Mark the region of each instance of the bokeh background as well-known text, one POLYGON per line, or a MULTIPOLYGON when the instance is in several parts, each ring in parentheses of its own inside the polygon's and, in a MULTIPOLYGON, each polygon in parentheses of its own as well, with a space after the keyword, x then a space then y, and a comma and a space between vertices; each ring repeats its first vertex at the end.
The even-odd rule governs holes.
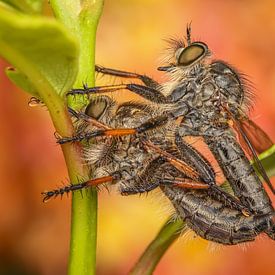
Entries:
MULTIPOLYGON (((275 3, 271 0, 214 1, 156 0, 106 0, 103 13, 98 30, 96 60, 98 64, 147 74, 162 82, 162 73, 156 71, 159 60, 165 46, 164 38, 184 35, 186 24, 192 21, 193 37, 206 42, 214 53, 214 57, 226 60, 247 74, 255 84, 257 98, 251 117, 258 124, 275 140, 275 21, 274 17, 275 3)), ((62 181, 67 182, 67 173, 60 148, 55 144, 54 132, 46 108, 31 108, 27 105, 30 96, 19 90, 8 81, 3 71, 7 64, 1 60, 0 81, 1 89, 0 128, 0 274, 66 274, 66 266, 68 257, 70 222, 70 199, 56 200, 43 205, 40 192, 60 185, 62 181)), ((122 197, 113 192, 109 194, 103 190, 99 196, 98 257, 98 274, 126 274, 149 242, 155 235, 168 216, 167 202, 159 199, 157 193, 146 196, 122 197)), ((234 274, 267 275, 275 274, 275 265, 274 256, 275 242, 263 237, 246 246, 222 247, 213 245, 189 234, 176 242, 165 255, 155 271, 156 275, 173 274, 205 274, 218 275, 234 274)))

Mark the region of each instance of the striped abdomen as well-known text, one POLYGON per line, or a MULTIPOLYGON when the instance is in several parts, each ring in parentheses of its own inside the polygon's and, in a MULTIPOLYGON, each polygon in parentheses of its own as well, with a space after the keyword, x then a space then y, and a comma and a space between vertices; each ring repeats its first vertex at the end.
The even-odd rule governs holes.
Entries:
POLYGON ((272 214, 253 215, 249 217, 245 217, 241 212, 224 206, 224 204, 213 199, 208 196, 207 192, 203 191, 197 191, 183 190, 182 188, 166 186, 162 186, 161 188, 165 195, 170 199, 178 214, 196 234, 207 240, 227 245, 232 245, 249 241, 253 241, 260 232, 272 227, 272 214))
POLYGON ((273 213, 274 210, 270 200, 261 182, 242 149, 230 131, 225 131, 223 135, 220 136, 204 137, 207 144, 218 162, 220 167, 231 186, 235 194, 245 206, 246 206, 256 214, 268 214, 273 213))

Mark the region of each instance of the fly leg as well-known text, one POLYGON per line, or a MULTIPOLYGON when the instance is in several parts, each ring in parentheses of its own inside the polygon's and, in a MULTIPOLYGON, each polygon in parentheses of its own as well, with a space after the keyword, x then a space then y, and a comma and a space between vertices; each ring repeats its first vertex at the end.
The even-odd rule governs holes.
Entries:
POLYGON ((167 103, 171 103, 169 99, 167 98, 161 93, 156 89, 151 87, 132 83, 128 84, 115 85, 103 86, 99 86, 90 88, 85 86, 81 89, 73 89, 68 92, 67 95, 74 95, 79 94, 83 95, 94 94, 98 94, 110 92, 113 92, 126 89, 127 90, 131 91, 152 102, 157 103, 163 104, 167 103))
MULTIPOLYGON (((134 128, 122 128, 112 129, 105 127, 105 129, 90 132, 86 132, 82 133, 69 137, 64 137, 58 138, 57 143, 62 144, 70 142, 75 142, 84 140, 88 140, 96 137, 117 136, 133 135, 138 134, 144 133, 150 130, 153 130, 159 127, 166 125, 170 120, 174 120, 185 115, 189 110, 187 106, 182 106, 170 112, 165 112, 161 115, 154 117, 150 118, 146 121, 140 125, 134 128)), ((101 123, 95 123, 98 121, 92 117, 88 120, 96 126, 100 125, 100 128, 103 128, 101 123)), ((70 108, 70 112, 79 116, 79 114, 70 108)), ((87 117, 85 114, 85 120, 87 117)))
POLYGON ((115 69, 108 68, 102 67, 104 66, 95 65, 95 71, 103 74, 110 75, 117 77, 134 79, 138 79, 143 82, 146 86, 153 88, 155 88, 159 85, 156 81, 149 77, 145 75, 141 75, 136 73, 128 72, 115 69))
POLYGON ((184 161, 183 160, 176 157, 172 154, 168 152, 163 150, 154 144, 149 141, 145 141, 143 140, 142 142, 146 151, 149 152, 151 151, 158 154, 159 155, 163 158, 175 168, 180 172, 187 176, 188 177, 194 180, 200 181, 204 179, 200 177, 200 175, 193 167, 189 165, 184 161))
POLYGON ((58 138, 57 143, 62 144, 70 142, 75 142, 84 140, 88 140, 97 137, 113 137, 118 136, 133 135, 143 133, 149 130, 151 130, 164 125, 168 122, 169 117, 165 115, 161 115, 163 116, 158 116, 151 119, 143 123, 139 126, 135 128, 131 128, 109 129, 102 129, 90 132, 87 132, 81 133, 71 137, 66 137, 58 138))
MULTIPOLYGON (((141 176, 137 175, 133 178, 127 181, 130 183, 133 182, 132 186, 126 184, 121 184, 121 195, 128 195, 141 193, 148 192, 156 188, 160 185, 162 181, 154 178, 154 174, 150 171, 155 170, 155 171, 162 165, 168 161, 162 157, 156 157, 148 166, 141 176)), ((61 196, 78 190, 82 190, 91 187, 95 187, 109 182, 116 183, 121 180, 123 180, 123 171, 116 171, 110 175, 102 177, 89 180, 88 181, 76 184, 70 184, 60 188, 54 190, 42 192, 43 198, 43 202, 47 201, 54 197, 61 196)), ((194 184, 187 180, 184 186, 187 188, 194 188, 198 185, 197 189, 198 188, 208 188, 207 184, 194 184)))
POLYGON ((129 188, 124 188, 122 192, 121 191, 121 195, 129 195, 141 193, 148 192, 162 185, 166 185, 170 184, 174 186, 189 189, 208 189, 209 187, 206 183, 202 182, 197 182, 191 179, 186 178, 177 178, 173 179, 153 179, 153 182, 150 182, 143 186, 136 186, 129 188))
POLYGON ((201 181, 202 182, 195 181, 191 179, 187 178, 183 178, 167 179, 166 180, 156 176, 160 170, 161 166, 166 163, 168 163, 167 159, 161 156, 159 156, 151 162, 141 176, 137 177, 134 186, 126 186, 121 189, 121 195, 126 195, 139 194, 150 191, 164 184, 171 184, 176 186, 180 186, 184 188, 195 189, 206 189, 210 186, 201 181), (154 171, 154 173, 151 172, 154 171))
POLYGON ((162 185, 171 185, 174 187, 179 187, 185 189, 201 189, 201 190, 205 189, 209 196, 218 201, 222 202, 224 205, 237 210, 243 213, 243 215, 247 217, 251 215, 251 212, 246 207, 241 204, 241 202, 231 195, 220 188, 219 186, 215 185, 209 185, 203 181, 199 182, 188 178, 164 178, 160 180, 159 184, 162 185))
POLYGON ((98 178, 92 179, 88 181, 76 184, 70 184, 58 189, 53 190, 49 191, 45 191, 41 193, 43 196, 43 202, 49 201, 52 197, 56 198, 57 196, 61 196, 61 197, 65 194, 67 194, 75 191, 84 189, 90 187, 95 187, 101 184, 114 181, 119 180, 121 174, 117 173, 113 173, 113 175, 106 176, 98 178))
POLYGON ((236 198, 232 195, 225 191, 220 187, 217 185, 211 185, 207 191, 208 195, 213 198, 221 202, 226 206, 231 207, 229 208, 235 209, 241 211, 243 215, 247 217, 253 214, 252 213, 246 206, 245 206, 236 198))
POLYGON ((73 109, 69 107, 68 109, 71 116, 72 116, 78 120, 81 120, 90 123, 96 127, 104 129, 111 129, 110 127, 105 124, 102 123, 96 119, 84 113, 85 112, 80 112, 73 109))
POLYGON ((210 186, 206 183, 202 181, 196 181, 188 178, 184 178, 176 177, 174 178, 164 178, 159 180, 159 184, 162 185, 171 185, 175 187, 178 187, 186 189, 208 189, 209 187, 210 186))

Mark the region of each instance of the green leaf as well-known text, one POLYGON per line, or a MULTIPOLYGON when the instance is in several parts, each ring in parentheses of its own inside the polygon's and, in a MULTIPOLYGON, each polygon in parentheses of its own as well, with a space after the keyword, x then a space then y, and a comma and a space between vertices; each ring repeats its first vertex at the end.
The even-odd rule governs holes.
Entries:
MULTIPOLYGON (((85 82, 88 86, 93 86, 95 80, 93 71, 95 60, 95 40, 98 21, 103 7, 103 0, 51 0, 51 5, 56 18, 62 22, 78 39, 80 47, 79 70, 78 76, 74 84, 74 88, 81 88, 85 82)), ((88 98, 81 96, 68 97, 68 105, 74 109, 79 109, 88 104, 88 98)))
POLYGON ((17 68, 8 67, 5 71, 6 74, 11 81, 20 88, 25 91, 36 97, 38 97, 38 93, 37 91, 28 77, 16 69, 17 68))
POLYGON ((41 13, 43 2, 43 0, 2 0, 2 1, 19 10, 23 12, 32 14, 33 13, 41 13))
POLYGON ((75 39, 60 23, 55 20, 38 16, 29 16, 16 12, 12 12, 0 7, 0 54, 9 61, 12 65, 25 74, 29 81, 43 99, 54 92, 63 95, 73 85, 78 69, 78 46, 75 39))

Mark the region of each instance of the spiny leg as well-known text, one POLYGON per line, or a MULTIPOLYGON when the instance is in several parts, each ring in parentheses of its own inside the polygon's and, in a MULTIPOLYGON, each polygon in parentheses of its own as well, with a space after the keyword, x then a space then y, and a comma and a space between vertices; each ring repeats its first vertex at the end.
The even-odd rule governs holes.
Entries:
POLYGON ((233 209, 235 209, 242 212, 244 216, 250 216, 251 212, 246 207, 241 204, 241 202, 231 195, 216 185, 210 185, 202 181, 200 182, 187 178, 177 178, 169 179, 164 178, 160 180, 159 185, 171 185, 177 187, 179 187, 185 189, 207 189, 207 191, 208 195, 221 202, 225 205, 233 209))
MULTIPOLYGON (((169 120, 174 120, 185 115, 190 111, 187 105, 182 105, 174 110, 152 118, 143 123, 139 126, 135 128, 117 129, 108 129, 109 127, 104 130, 100 130, 92 132, 87 132, 83 133, 70 137, 66 137, 58 139, 58 144, 63 144, 69 142, 74 142, 84 140, 88 140, 100 136, 118 136, 131 135, 146 132, 147 130, 151 130, 157 127, 165 125, 169 120)), ((126 86, 133 85, 130 87, 135 87, 139 86, 148 89, 152 89, 148 87, 135 84, 128 84, 124 85, 119 85, 100 87, 79 89, 73 90, 67 94, 83 94, 93 92, 100 90, 101 92, 112 91, 119 89, 125 88, 126 86)), ((158 94, 163 98, 161 99, 167 100, 167 98, 161 94, 158 94)), ((93 119, 89 120, 92 121, 93 119)))
POLYGON ((245 206, 236 198, 232 195, 227 192, 217 185, 211 185, 207 192, 208 192, 209 196, 210 196, 217 200, 221 202, 225 205, 230 207, 230 208, 238 210, 242 212, 244 216, 249 216, 252 214, 250 210, 245 206))
POLYGON ((152 143, 149 141, 145 141, 143 140, 142 142, 148 152, 151 151, 158 154, 162 157, 168 162, 175 168, 190 178, 194 180, 201 180, 201 178, 198 172, 192 167, 182 160, 176 157, 172 154, 163 150, 156 145, 152 143))
POLYGON ((76 111, 69 107, 68 109, 70 114, 78 120, 81 120, 90 123, 96 127, 106 129, 111 129, 110 127, 105 124, 102 123, 96 119, 88 115, 83 112, 76 111))
POLYGON ((149 182, 149 183, 143 186, 138 186, 126 188, 120 193, 123 195, 127 195, 140 194, 146 192, 148 192, 162 185, 170 185, 187 189, 208 189, 209 187, 210 186, 205 183, 201 182, 197 182, 191 179, 186 178, 164 179, 152 179, 153 182, 149 182))
MULTIPOLYGON (((122 195, 140 194, 146 192, 148 192, 156 188, 161 184, 166 184, 160 179, 154 179, 154 175, 150 170, 156 170, 163 164, 168 161, 162 157, 156 157, 148 166, 145 172, 140 176, 136 176, 134 180, 136 184, 132 187, 123 187, 121 191, 122 195), (141 183, 146 182, 146 185, 141 183)), ((117 181, 123 179, 121 172, 117 171, 110 175, 98 178, 92 179, 88 181, 82 183, 74 184, 70 184, 58 189, 42 192, 43 198, 43 203, 49 200, 53 197, 62 196, 69 193, 79 190, 85 189, 91 187, 95 187, 104 183, 117 181)), ((185 179, 181 181, 178 179, 175 184, 183 186, 186 188, 198 189, 204 189, 210 187, 206 184, 202 183, 195 183, 191 180, 185 179)), ((171 185, 171 181, 165 183, 171 185)))
POLYGON ((154 182, 149 182, 147 185, 130 187, 128 188, 124 188, 121 194, 124 195, 131 195, 141 193, 148 192, 160 186, 166 186, 177 187, 185 189, 200 190, 207 190, 208 195, 223 203, 230 208, 235 209, 243 213, 244 216, 250 216, 251 212, 244 206, 237 199, 220 188, 220 187, 212 185, 211 186, 204 182, 200 181, 193 180, 189 178, 184 178, 176 177, 174 178, 150 179, 154 182))
POLYGON ((170 103, 172 102, 156 89, 148 86, 145 86, 137 84, 133 84, 128 84, 114 85, 93 87, 91 88, 85 87, 82 89, 73 89, 68 92, 67 95, 73 95, 80 94, 84 95, 93 94, 98 94, 110 92, 114 92, 119 90, 123 90, 125 89, 131 91, 152 102, 163 104, 170 103))
POLYGON ((173 178, 166 178, 160 179, 159 185, 170 185, 186 189, 208 189, 209 187, 210 186, 206 183, 202 181, 196 181, 192 179, 188 178, 184 178, 177 177, 173 178))
POLYGON ((136 177, 136 181, 134 186, 124 186, 121 190, 121 194, 124 195, 140 194, 146 192, 148 192, 162 185, 173 185, 177 186, 179 185, 186 188, 193 189, 206 189, 210 187, 206 183, 202 182, 195 181, 191 179, 187 178, 162 179, 162 176, 155 176, 161 173, 161 169, 162 165, 168 162, 166 158, 161 155, 150 162, 149 164, 141 175, 136 177))
POLYGON ((138 194, 147 193, 159 187, 159 183, 157 180, 153 182, 147 182, 147 184, 142 186, 140 185, 135 186, 131 187, 125 187, 121 190, 120 194, 124 196, 133 195, 138 194))
POLYGON ((75 142, 84 140, 88 140, 97 137, 105 137, 112 136, 110 137, 121 136, 139 134, 155 128, 161 126, 165 125, 168 121, 169 117, 165 115, 163 115, 150 119, 136 128, 132 128, 110 129, 105 129, 88 132, 81 133, 71 137, 67 137, 59 138, 56 143, 62 144, 70 142, 75 142))
POLYGON ((90 180, 82 183, 74 184, 70 184, 58 189, 53 190, 49 191, 45 191, 41 193, 44 197, 43 198, 43 202, 45 202, 52 198, 53 197, 61 196, 61 197, 65 194, 67 194, 75 191, 84 189, 90 187, 94 186, 95 187, 101 184, 114 181, 120 179, 120 174, 118 173, 114 173, 111 175, 93 179, 90 180))
POLYGON ((142 81, 145 85, 152 88, 156 88, 159 85, 158 82, 157 82, 151 78, 145 75, 141 75, 136 73, 128 72, 115 69, 107 68, 99 65, 95 65, 95 71, 103 74, 110 75, 123 78, 129 78, 138 79, 142 81))

